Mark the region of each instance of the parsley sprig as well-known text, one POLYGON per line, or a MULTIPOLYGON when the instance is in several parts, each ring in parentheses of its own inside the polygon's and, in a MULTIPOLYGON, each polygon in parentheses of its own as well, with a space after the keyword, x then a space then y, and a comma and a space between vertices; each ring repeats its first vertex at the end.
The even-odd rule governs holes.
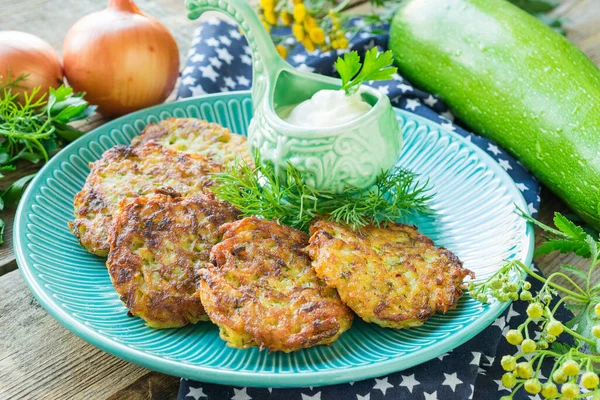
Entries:
POLYGON ((397 71, 397 67, 391 67, 393 60, 393 55, 390 50, 380 53, 377 48, 372 48, 365 53, 364 60, 361 64, 359 54, 355 51, 345 53, 343 57, 339 57, 334 64, 342 80, 342 89, 349 95, 355 93, 363 82, 378 80, 387 80, 392 79, 393 74, 397 71))
POLYGON ((255 154, 255 164, 251 165, 241 160, 229 166, 225 172, 215 175, 216 184, 212 189, 219 199, 228 201, 240 210, 244 216, 258 216, 300 229, 306 230, 313 219, 317 217, 325 217, 333 221, 346 223, 356 228, 372 223, 379 224, 396 220, 410 211, 416 211, 426 213, 430 212, 428 205, 432 196, 428 182, 420 183, 414 173, 401 168, 396 167, 379 175, 372 189, 362 191, 350 188, 339 194, 314 189, 305 184, 301 172, 289 163, 283 178, 276 172, 274 165, 270 162, 262 162, 259 156, 255 154))
POLYGON ((485 304, 491 296, 501 301, 518 300, 529 302, 526 321, 517 328, 507 331, 506 338, 509 343, 520 347, 515 355, 507 355, 502 358, 502 366, 507 371, 502 378, 503 385, 512 391, 510 398, 522 387, 531 394, 541 393, 546 398, 556 398, 559 392, 570 398, 582 397, 580 386, 591 391, 582 396, 600 397, 600 391, 598 375, 600 362, 600 283, 593 280, 594 272, 600 265, 600 244, 597 232, 588 231, 572 222, 560 213, 554 213, 554 228, 540 222, 519 210, 523 218, 542 229, 550 237, 536 249, 536 256, 556 251, 563 253, 574 253, 588 261, 587 268, 581 268, 571 265, 562 265, 561 270, 544 277, 519 261, 510 261, 486 281, 471 284, 470 295, 485 304), (511 277, 526 274, 542 283, 542 288, 533 294, 530 282, 525 282, 519 294, 519 285, 512 281, 511 277), (561 321, 554 315, 563 302, 576 315, 569 321, 561 321), (542 378, 540 372, 543 360, 553 360, 554 365, 549 378, 542 378), (531 336, 531 329, 536 327, 540 330, 539 335, 531 336), (570 341, 559 341, 561 335, 570 337, 570 341), (560 300, 555 300, 555 295, 560 295, 560 300))

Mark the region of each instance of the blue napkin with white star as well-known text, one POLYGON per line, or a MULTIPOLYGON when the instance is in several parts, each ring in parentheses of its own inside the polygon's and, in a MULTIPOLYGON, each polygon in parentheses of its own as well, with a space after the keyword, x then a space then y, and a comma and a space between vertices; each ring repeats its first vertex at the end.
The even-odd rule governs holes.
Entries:
MULTIPOLYGON (((322 387, 287 389, 275 389, 225 386, 182 379, 179 392, 179 400, 201 399, 216 400, 303 400, 354 399, 358 400, 399 399, 496 399, 511 392, 502 387, 500 380, 503 373, 500 363, 501 355, 514 354, 515 348, 507 343, 504 336, 509 329, 516 327, 526 319, 526 303, 518 302, 509 307, 496 321, 473 339, 450 352, 418 366, 383 377, 356 382, 322 387)), ((252 76, 250 51, 245 39, 240 33, 237 26, 218 19, 212 19, 200 26, 196 31, 178 89, 178 98, 184 98, 210 93, 250 89, 252 76)), ((523 166, 493 142, 469 132, 460 126, 446 105, 438 98, 415 88, 398 74, 393 80, 370 83, 389 97, 393 106, 407 110, 441 124, 445 128, 458 133, 487 152, 507 171, 521 191, 531 212, 535 215, 539 206, 539 184, 523 166)), ((332 76, 336 75, 333 63, 341 52, 337 51, 307 53, 303 46, 296 46, 289 54, 288 61, 298 69, 332 76)), ((387 49, 388 27, 384 26, 375 33, 369 31, 362 19, 356 18, 351 23, 361 31, 350 38, 350 49, 358 51, 361 57, 367 49, 377 46, 382 50, 387 49)), ((289 30, 281 29, 272 33, 282 35, 289 34, 289 30)), ((522 392, 514 398, 528 398, 522 392)), ((542 373, 550 373, 543 368, 542 373)))

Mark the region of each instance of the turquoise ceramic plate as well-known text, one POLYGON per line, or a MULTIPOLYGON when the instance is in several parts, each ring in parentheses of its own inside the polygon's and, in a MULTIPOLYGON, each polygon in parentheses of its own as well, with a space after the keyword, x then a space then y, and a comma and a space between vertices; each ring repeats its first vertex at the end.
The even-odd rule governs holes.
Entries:
MULTIPOLYGON (((130 318, 112 287, 103 259, 90 255, 80 247, 67 228, 67 222, 73 217, 73 196, 80 190, 89 171, 88 163, 101 157, 103 152, 116 144, 127 143, 150 122, 170 117, 194 117, 216 122, 244 135, 253 114, 249 92, 214 95, 167 104, 134 113, 104 125, 73 143, 52 159, 39 173, 24 196, 17 211, 14 239, 18 263, 28 285, 45 309, 67 328, 95 346, 124 359, 164 373, 210 382, 235 385, 283 387, 324 385, 370 378, 405 369, 438 356, 465 342, 486 327, 502 312, 504 305, 497 303, 484 306, 464 295, 456 310, 434 317, 422 327, 400 331, 382 328, 356 320, 352 328, 331 346, 314 348, 289 354, 261 352, 257 349, 241 350, 228 348, 218 335, 218 329, 210 323, 201 323, 181 329, 153 330, 137 318, 130 318)), ((515 204, 528 209, 519 191, 504 170, 482 151, 459 136, 413 114, 396 110, 405 142, 399 163, 429 179, 437 193, 433 202, 435 219, 415 218, 407 219, 434 240, 454 252, 482 279, 490 275, 507 259, 518 259, 527 264, 531 261, 533 233, 514 211, 515 204)))

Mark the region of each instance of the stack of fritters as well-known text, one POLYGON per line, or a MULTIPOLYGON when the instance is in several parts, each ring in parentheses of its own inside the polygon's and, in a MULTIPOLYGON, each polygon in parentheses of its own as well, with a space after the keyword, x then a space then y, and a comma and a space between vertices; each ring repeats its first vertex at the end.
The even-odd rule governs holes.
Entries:
POLYGON ((193 119, 170 119, 149 125, 129 146, 117 146, 105 152, 102 158, 91 165, 91 171, 82 190, 75 198, 75 219, 69 226, 84 248, 92 253, 108 257, 107 265, 114 287, 131 313, 144 319, 149 326, 156 328, 178 327, 208 319, 219 326, 221 337, 232 347, 245 348, 254 346, 288 352, 333 342, 352 325, 354 312, 367 322, 398 329, 417 326, 437 312, 445 312, 455 307, 460 296, 463 278, 473 273, 463 268, 460 260, 448 250, 436 248, 431 240, 410 226, 389 223, 386 227, 367 226, 355 231, 344 224, 318 220, 310 226, 311 237, 298 230, 254 217, 238 220, 239 212, 229 204, 218 200, 206 189, 214 184, 210 174, 222 171, 222 164, 240 158, 251 161, 244 138, 215 124, 193 119))

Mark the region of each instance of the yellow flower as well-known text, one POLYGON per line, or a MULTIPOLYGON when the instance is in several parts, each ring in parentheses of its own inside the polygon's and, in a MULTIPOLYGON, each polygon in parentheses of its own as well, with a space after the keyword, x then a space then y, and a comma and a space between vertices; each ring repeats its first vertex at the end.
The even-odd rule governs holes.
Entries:
POLYGON ((314 52, 315 50, 315 46, 313 42, 311 41, 309 37, 305 37, 302 41, 302 43, 307 51, 310 52, 314 52))
POLYGON ((267 23, 271 25, 275 25, 277 22, 277 17, 272 9, 270 10, 265 9, 264 12, 265 18, 267 23))
POLYGON ((283 10, 280 15, 282 22, 284 26, 288 26, 292 24, 293 20, 293 18, 291 14, 286 10, 283 10))
POLYGON ((343 38, 338 39, 339 47, 340 49, 344 49, 348 48, 349 44, 348 40, 345 37, 343 38))
POLYGON ((294 24, 292 28, 292 31, 294 35, 298 42, 302 42, 303 39, 304 41, 305 36, 305 32, 303 26, 300 24, 294 24))
POLYGON ((260 0, 259 3, 262 8, 266 10, 273 10, 274 8, 274 0, 260 0))
POLYGON ((346 32, 339 30, 335 32, 336 37, 339 38, 343 38, 345 37, 345 33, 346 32))
POLYGON ((332 42, 331 40, 331 45, 333 49, 338 49, 339 47, 339 41, 337 40, 333 40, 332 42))
POLYGON ((303 1, 304 0, 293 0, 293 4, 301 4, 303 1))
POLYGON ((304 5, 305 4, 297 4, 294 6, 293 13, 294 19, 297 23, 301 23, 304 19, 306 16, 306 9, 304 5))
POLYGON ((288 51, 286 47, 280 44, 276 46, 276 48, 278 52, 283 59, 286 59, 288 54, 288 51))
POLYGON ((325 39, 325 32, 320 28, 316 27, 309 30, 309 34, 310 38, 313 42, 317 44, 321 44, 324 43, 325 39))
POLYGON ((315 20, 312 16, 308 15, 307 15, 304 20, 304 26, 306 31, 310 31, 312 29, 317 27, 316 21, 315 20))

